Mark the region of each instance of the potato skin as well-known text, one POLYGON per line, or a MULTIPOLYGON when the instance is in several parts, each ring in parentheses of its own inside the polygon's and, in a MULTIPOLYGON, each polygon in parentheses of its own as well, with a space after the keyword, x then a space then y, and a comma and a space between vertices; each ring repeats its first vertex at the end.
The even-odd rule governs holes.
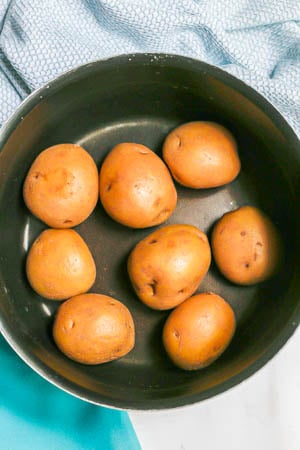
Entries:
POLYGON ((33 289, 40 295, 51 300, 62 300, 81 293, 88 291, 94 283, 96 275, 96 266, 92 255, 87 245, 80 235, 76 231, 69 229, 47 229, 41 233, 32 245, 28 253, 26 263, 26 271, 28 280, 33 289))
POLYGON ((234 334, 236 326, 236 322, 235 315, 230 305, 221 297, 213 293, 203 293, 193 296, 186 300, 171 312, 165 323, 163 330, 163 344, 170 358, 176 366, 186 370, 195 370, 203 368, 209 365, 213 362, 222 354, 229 344, 234 334))
POLYGON ((94 161, 87 151, 78 145, 72 144, 60 144, 48 148, 40 153, 35 160, 30 168, 25 180, 23 188, 23 194, 24 200, 28 208, 33 214, 50 227, 55 228, 68 228, 73 227, 84 221, 93 212, 98 200, 98 170, 94 161))
POLYGON ((80 363, 93 365, 108 362, 122 357, 131 351, 134 346, 135 340, 135 329, 133 319, 129 310, 123 303, 111 297, 99 294, 90 293, 80 295, 73 297, 62 304, 59 309, 56 316, 53 327, 53 337, 59 349, 69 358, 80 363))
POLYGON ((142 145, 133 143, 121 143, 113 148, 104 161, 101 168, 99 180, 100 188, 100 198, 103 206, 107 213, 116 221, 126 226, 134 228, 145 228, 160 224, 168 219, 174 211, 177 201, 177 193, 171 176, 164 162, 153 152, 148 148, 142 145))
POLYGON ((201 230, 191 225, 183 225, 177 224, 165 226, 155 231, 138 243, 131 253, 128 260, 128 270, 129 276, 136 293, 140 300, 153 309, 162 310, 173 308, 190 296, 195 292, 208 270, 211 260, 211 252, 207 237, 201 230))
POLYGON ((244 206, 233 211, 226 213, 216 224, 213 229, 211 242, 213 255, 218 268, 225 277, 234 283, 242 285, 250 285, 265 281, 275 274, 279 267, 283 254, 283 250, 281 238, 277 229, 268 217, 260 209, 250 206, 244 206))
POLYGON ((237 176, 240 170, 240 160, 238 154, 236 141, 231 133, 225 127, 213 122, 198 121, 184 124, 173 130, 167 137, 163 146, 163 158, 170 170, 175 180, 184 186, 196 189, 203 188, 211 188, 224 185, 234 180, 237 176))

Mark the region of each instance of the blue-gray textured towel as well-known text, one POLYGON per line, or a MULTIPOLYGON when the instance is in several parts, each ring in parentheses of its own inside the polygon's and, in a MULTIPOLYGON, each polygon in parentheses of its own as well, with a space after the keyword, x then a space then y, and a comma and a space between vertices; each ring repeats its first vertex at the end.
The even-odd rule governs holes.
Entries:
POLYGON ((26 94, 64 71, 89 61, 122 53, 147 52, 167 52, 191 56, 221 67, 251 85, 271 101, 285 117, 300 136, 300 0, 222 0, 68 0, 0 0, 0 124, 6 119, 26 94))
MULTIPOLYGON (((185 55, 200 59, 220 67, 241 79, 255 88, 274 104, 300 136, 300 0, 184 0, 0 0, 0 125, 5 121, 18 105, 30 92, 66 70, 90 61, 123 53, 152 52, 164 52, 185 55)), ((133 450, 139 447, 126 414, 88 405, 56 389, 36 375, 21 362, 1 339, 0 343, 1 375, 0 380, 2 388, 0 414, 0 447, 7 449, 100 449, 133 450)))

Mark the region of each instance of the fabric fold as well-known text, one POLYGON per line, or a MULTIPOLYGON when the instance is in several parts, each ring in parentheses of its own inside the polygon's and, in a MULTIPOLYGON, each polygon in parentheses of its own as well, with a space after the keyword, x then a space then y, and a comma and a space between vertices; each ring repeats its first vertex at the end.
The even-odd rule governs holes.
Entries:
POLYGON ((83 401, 68 394, 57 388, 41 377, 31 369, 17 356, 0 335, 0 358, 1 362, 0 381, 1 396, 0 411, 0 448, 7 450, 40 450, 44 448, 48 450, 141 450, 140 446, 127 413, 125 412, 97 406, 83 401))

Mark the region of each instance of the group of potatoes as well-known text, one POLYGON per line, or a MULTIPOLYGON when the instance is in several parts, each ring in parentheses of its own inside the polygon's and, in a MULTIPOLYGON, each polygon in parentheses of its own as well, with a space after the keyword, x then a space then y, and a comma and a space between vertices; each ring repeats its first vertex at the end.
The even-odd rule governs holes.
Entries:
MULTIPOLYGON (((75 144, 59 144, 42 151, 32 164, 24 183, 23 194, 26 205, 33 214, 50 227, 41 233, 29 250, 26 263, 28 282, 39 295, 51 300, 65 300, 58 309, 53 326, 53 337, 59 349, 70 358, 83 364, 99 364, 122 357, 133 349, 135 341, 135 328, 131 313, 123 303, 106 295, 87 292, 95 283, 96 267, 92 254, 81 236, 71 228, 85 221, 95 208, 99 197, 105 210, 116 221, 130 228, 145 228, 163 224, 176 209, 177 193, 172 177, 182 185, 194 189, 213 188, 227 184, 237 178, 241 167, 235 139, 230 132, 221 125, 211 122, 189 122, 176 128, 166 138, 162 150, 163 159, 143 145, 132 143, 120 143, 109 152, 102 164, 99 176, 96 164, 87 151, 75 144)), ((129 279, 139 299, 149 307, 158 310, 172 310, 164 325, 162 340, 167 353, 174 364, 183 369, 192 370, 207 366, 222 354, 232 339, 236 325, 235 314, 228 302, 218 295, 210 292, 194 295, 209 269, 212 254, 221 273, 233 283, 248 285, 264 281, 276 272, 282 255, 282 245, 277 229, 263 212, 251 206, 243 206, 222 216, 213 227, 210 244, 206 234, 193 225, 177 224, 160 227, 138 243, 132 251, 128 260, 129 279)))

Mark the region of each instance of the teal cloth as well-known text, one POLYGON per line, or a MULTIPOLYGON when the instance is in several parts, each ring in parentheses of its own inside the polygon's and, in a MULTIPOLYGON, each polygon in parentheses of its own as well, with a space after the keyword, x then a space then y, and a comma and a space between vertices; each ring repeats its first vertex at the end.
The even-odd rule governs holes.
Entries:
POLYGON ((15 353, 0 335, 0 359, 1 363, 0 378, 0 393, 1 397, 0 410, 0 450, 7 450, 141 450, 140 446, 127 413, 98 406, 80 400, 60 390, 38 375, 25 364, 15 353))

